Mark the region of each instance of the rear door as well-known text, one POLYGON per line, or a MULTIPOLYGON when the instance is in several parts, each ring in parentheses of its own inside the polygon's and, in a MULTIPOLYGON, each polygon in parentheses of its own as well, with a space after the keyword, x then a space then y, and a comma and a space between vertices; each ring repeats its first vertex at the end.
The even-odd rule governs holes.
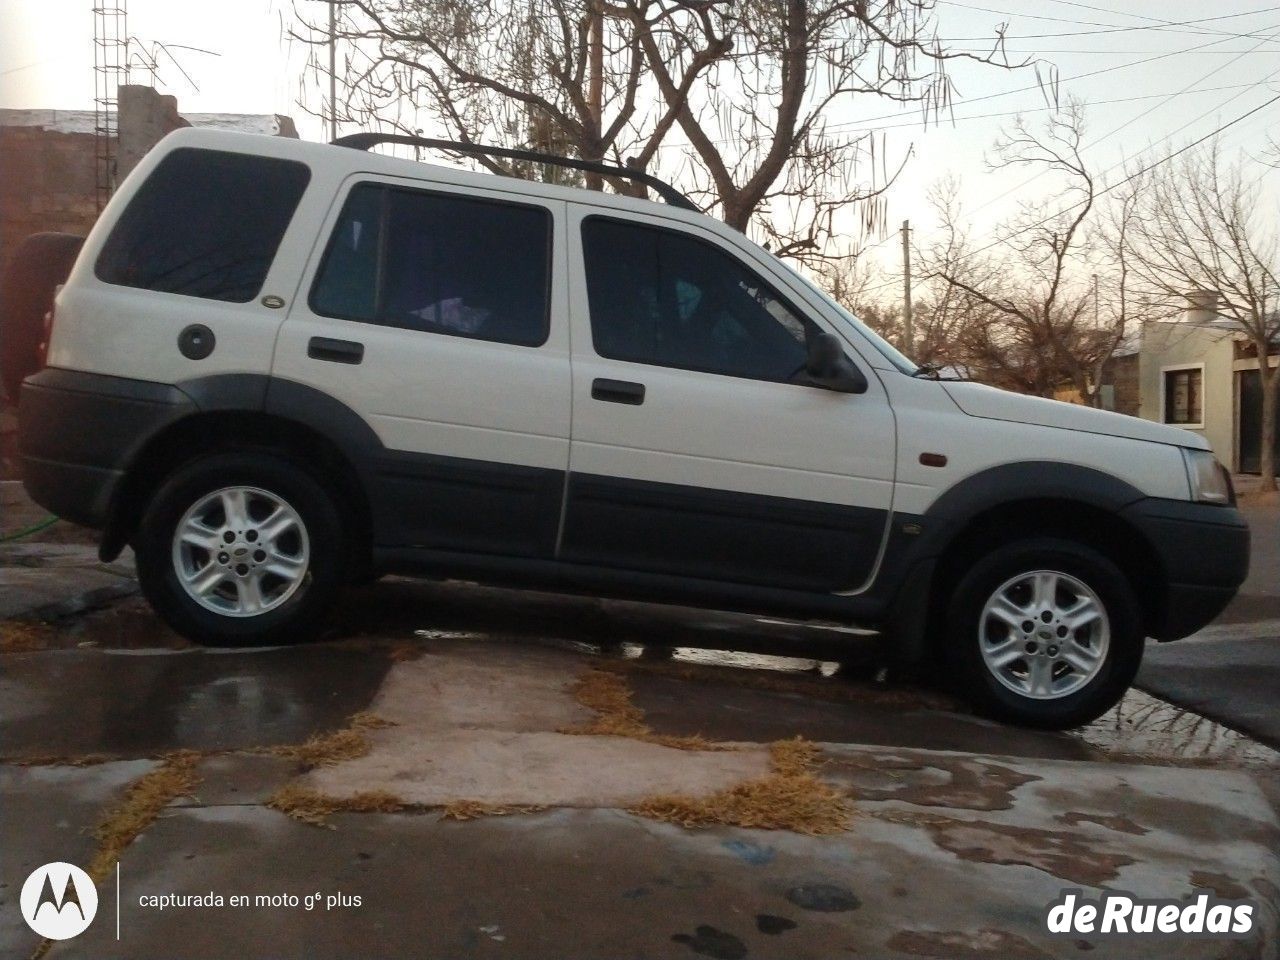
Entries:
POLYGON ((415 546, 463 552, 545 557, 553 554, 568 460, 570 380, 562 240, 563 204, 509 193, 360 175, 344 184, 276 346, 273 377, 313 387, 355 411, 375 432, 383 448, 361 470, 372 477, 375 539, 382 546, 415 546))
POLYGON ((891 509, 895 450, 893 418, 882 385, 867 365, 868 391, 857 396, 799 384, 810 334, 828 326, 798 307, 777 274, 762 263, 751 263, 711 231, 574 206, 571 210, 574 420, 562 559, 722 581, 820 591, 858 591, 872 576, 891 509))

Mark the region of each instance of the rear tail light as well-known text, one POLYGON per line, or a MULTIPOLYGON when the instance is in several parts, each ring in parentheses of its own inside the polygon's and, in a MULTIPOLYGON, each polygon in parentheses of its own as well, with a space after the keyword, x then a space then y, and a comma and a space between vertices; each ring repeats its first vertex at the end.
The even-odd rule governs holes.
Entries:
POLYGON ((47 356, 55 318, 56 306, 56 299, 63 286, 59 284, 55 289, 49 309, 42 318, 42 325, 41 338, 37 348, 37 355, 38 369, 44 369, 47 365, 47 356))

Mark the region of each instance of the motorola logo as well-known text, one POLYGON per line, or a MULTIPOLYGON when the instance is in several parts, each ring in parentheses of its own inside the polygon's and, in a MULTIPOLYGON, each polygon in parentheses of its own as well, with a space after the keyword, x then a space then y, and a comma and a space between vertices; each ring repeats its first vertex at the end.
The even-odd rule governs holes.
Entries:
POLYGON ((26 880, 20 893, 20 907, 26 922, 40 936, 55 940, 65 940, 82 933, 92 922, 98 908, 98 895, 93 882, 87 873, 75 865, 63 862, 53 862, 37 868, 26 880))

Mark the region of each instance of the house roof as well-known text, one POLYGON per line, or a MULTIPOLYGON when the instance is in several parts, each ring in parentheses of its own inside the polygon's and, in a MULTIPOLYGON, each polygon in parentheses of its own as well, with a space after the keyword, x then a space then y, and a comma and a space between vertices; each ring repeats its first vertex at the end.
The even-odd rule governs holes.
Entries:
MULTIPOLYGON (((21 109, 0 109, 0 127, 33 127, 59 133, 78 134, 93 134, 95 129, 97 115, 91 110, 21 109)), ((218 129, 244 133, 297 137, 297 132, 290 117, 274 114, 183 113, 182 117, 195 127, 218 129)))

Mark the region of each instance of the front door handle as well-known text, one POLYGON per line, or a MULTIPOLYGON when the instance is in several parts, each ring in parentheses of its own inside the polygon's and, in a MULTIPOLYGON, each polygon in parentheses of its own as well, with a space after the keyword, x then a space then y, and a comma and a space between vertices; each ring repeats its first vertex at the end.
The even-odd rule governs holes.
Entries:
POLYGON ((593 380, 591 394, 593 399, 604 401, 634 405, 639 405, 644 402, 645 394, 645 386, 640 383, 600 378, 593 380))
POLYGON ((311 337, 308 343, 307 354, 309 358, 333 362, 352 364, 361 364, 365 347, 362 343, 345 340, 320 337, 311 337))

